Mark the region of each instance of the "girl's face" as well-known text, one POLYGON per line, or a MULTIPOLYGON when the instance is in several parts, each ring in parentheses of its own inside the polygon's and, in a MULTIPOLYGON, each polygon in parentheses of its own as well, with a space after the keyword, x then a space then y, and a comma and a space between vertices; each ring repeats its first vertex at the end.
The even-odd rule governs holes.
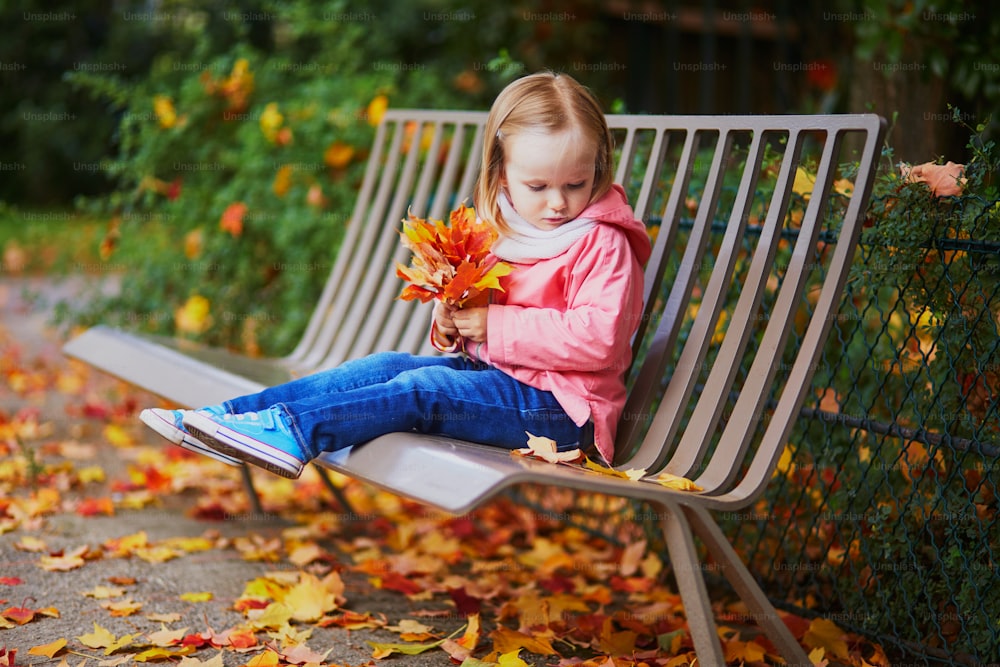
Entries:
POLYGON ((579 216, 589 203, 593 189, 597 149, 595 143, 570 129, 554 133, 526 131, 509 137, 505 145, 505 165, 501 182, 514 208, 528 223, 542 230, 551 230, 579 216))

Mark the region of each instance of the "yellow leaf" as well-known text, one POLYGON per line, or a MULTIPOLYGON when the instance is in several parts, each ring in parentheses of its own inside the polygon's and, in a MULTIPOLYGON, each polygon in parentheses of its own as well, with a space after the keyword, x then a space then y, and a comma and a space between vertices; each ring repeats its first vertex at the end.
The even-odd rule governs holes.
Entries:
POLYGON ((147 614, 146 618, 154 622, 171 623, 181 620, 181 614, 175 612, 173 613, 163 613, 147 614))
POLYGON ((822 648, 814 648, 809 654, 808 656, 814 667, 828 667, 829 661, 825 659, 825 650, 822 648))
POLYGON ((161 625, 161 630, 148 634, 147 637, 151 644, 157 647, 167 647, 177 645, 183 640, 187 633, 188 627, 176 630, 169 630, 161 625))
POLYGON ((327 552, 319 545, 313 542, 299 545, 294 548, 289 550, 288 560, 296 566, 302 567, 325 556, 327 552))
POLYGON ((246 663, 246 667, 276 667, 279 663, 280 656, 273 650, 267 650, 255 656, 248 662, 246 663))
POLYGON ((153 547, 136 549, 134 555, 147 562, 153 564, 161 563, 178 558, 181 554, 174 549, 167 546, 159 545, 153 547))
POLYGON ((204 537, 176 537, 174 538, 169 538, 160 542, 161 545, 179 549, 185 552, 190 553, 212 550, 216 546, 212 541, 204 537))
POLYGON ((479 641, 480 633, 480 618, 478 613, 468 616, 468 623, 465 631, 463 635, 457 642, 459 644, 467 648, 471 651, 475 648, 479 641))
POLYGON ((137 662, 144 662, 166 660, 177 657, 185 656, 195 652, 197 648, 193 646, 186 646, 177 648, 154 647, 133 656, 133 659, 137 662))
POLYGON ((519 657, 520 648, 507 653, 500 654, 498 663, 500 667, 528 667, 528 663, 519 657))
POLYGON ((662 472, 656 477, 651 480, 667 488, 680 491, 701 492, 703 488, 686 478, 674 475, 666 472, 662 472))
POLYGON ((372 658, 377 659, 381 659, 389 656, 395 653, 402 653, 406 655, 417 655, 442 645, 445 640, 439 640, 434 642, 423 644, 401 643, 391 643, 367 642, 373 649, 372 658))
POLYGON ((321 618, 324 614, 337 608, 336 596, 329 592, 314 575, 304 574, 300 582, 289 590, 282 602, 293 610, 292 619, 303 622, 312 622, 321 618))
POLYGON ((46 571, 68 571, 82 567, 85 563, 83 556, 88 551, 88 547, 85 545, 61 556, 42 556, 39 561, 39 566, 46 571))
POLYGON ((179 596, 180 599, 190 602, 203 602, 212 600, 214 596, 212 592, 187 592, 189 593, 184 593, 179 596))
POLYGON ((262 629, 267 628, 274 629, 278 629, 288 625, 292 617, 293 613, 292 609, 285 604, 276 602, 270 604, 262 610, 253 610, 257 613, 247 613, 252 627, 262 629))
POLYGON ((104 602, 100 605, 109 611, 112 617, 123 617, 130 616, 138 612, 142 607, 142 603, 138 603, 130 599, 116 602, 104 602))
POLYGON ((809 628, 803 636, 803 642, 807 648, 822 648, 835 659, 847 659, 849 655, 848 647, 844 638, 844 632, 830 620, 818 618, 812 621, 809 628))
POLYGON ((781 474, 787 476, 795 472, 795 467, 793 461, 793 452, 791 448, 786 445, 783 450, 775 469, 775 475, 781 474))
POLYGON ((407 641, 422 641, 434 637, 433 628, 413 619, 402 619, 397 626, 386 626, 386 629, 405 635, 410 635, 406 637, 407 641), (421 637, 417 636, 425 635, 421 637))
POLYGON ((504 262, 499 262, 488 271, 477 281, 472 285, 479 290, 494 289, 503 291, 499 281, 499 278, 510 274, 513 270, 512 266, 504 262))
POLYGON ((607 466, 586 457, 583 462, 583 467, 589 471, 613 477, 630 479, 634 481, 640 480, 647 472, 643 469, 629 469, 621 471, 607 466))
POLYGON ((103 434, 105 439, 108 443, 118 447, 130 447, 133 443, 133 439, 127 430, 122 426, 118 424, 107 424, 104 429, 103 434))
POLYGON ((753 641, 745 642, 736 639, 726 642, 725 647, 726 659, 727 663, 733 662, 746 663, 754 663, 762 661, 765 656, 765 650, 760 645, 753 641))
POLYGON ((27 552, 38 553, 48 551, 48 547, 45 541, 33 536, 26 535, 20 538, 20 540, 13 546, 18 550, 27 552))
POLYGON ((100 483, 105 481, 106 477, 104 469, 99 466, 88 466, 80 469, 77 472, 77 476, 80 482, 84 484, 93 482, 100 483))
POLYGON ((802 166, 798 166, 792 188, 792 191, 807 200, 809 199, 814 188, 816 179, 815 175, 811 174, 802 166))
POLYGON ((29 655, 35 655, 53 658, 58 653, 67 645, 67 641, 64 637, 48 644, 34 647, 28 650, 29 655))
POLYGON ((111 587, 100 585, 87 591, 83 591, 81 594, 87 597, 91 597, 95 599, 107 599, 124 595, 126 589, 115 587, 111 587))
POLYGON ((505 655, 517 655, 522 648, 539 655, 553 655, 557 654, 548 639, 542 636, 534 636, 510 629, 504 626, 499 626, 490 636, 494 642, 494 650, 505 655))
POLYGON ((177 667, 224 667, 223 654, 220 650, 212 659, 203 661, 197 658, 183 657, 177 667))
POLYGON ((105 649, 105 655, 109 655, 118 649, 123 648, 131 644, 133 640, 137 635, 125 635, 118 639, 108 630, 100 626, 95 621, 94 632, 76 637, 79 641, 89 648, 97 649, 101 648, 105 649))

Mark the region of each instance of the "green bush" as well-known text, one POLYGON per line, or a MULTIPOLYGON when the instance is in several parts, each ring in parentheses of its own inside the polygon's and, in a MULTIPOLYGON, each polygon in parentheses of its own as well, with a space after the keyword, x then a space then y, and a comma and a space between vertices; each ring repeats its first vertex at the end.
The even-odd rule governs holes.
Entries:
POLYGON ((148 236, 151 242, 142 264, 126 265, 120 293, 72 315, 86 325, 98 321, 188 337, 212 344, 239 348, 251 354, 287 352, 305 326, 336 252, 337 244, 352 207, 375 124, 387 104, 455 106, 459 104, 431 71, 407 72, 401 67, 373 67, 380 53, 363 21, 310 20, 316 12, 345 13, 343 2, 309 7, 309 15, 297 15, 307 4, 284 5, 284 20, 274 26, 276 45, 271 53, 253 47, 247 34, 225 53, 214 54, 208 40, 196 40, 190 52, 162 52, 154 62, 148 79, 130 87, 116 77, 83 72, 69 74, 70 82, 112 102, 120 114, 119 153, 105 165, 118 181, 113 195, 80 203, 90 214, 107 216, 111 223, 99 253, 113 271, 123 268, 114 256, 120 240, 148 236))

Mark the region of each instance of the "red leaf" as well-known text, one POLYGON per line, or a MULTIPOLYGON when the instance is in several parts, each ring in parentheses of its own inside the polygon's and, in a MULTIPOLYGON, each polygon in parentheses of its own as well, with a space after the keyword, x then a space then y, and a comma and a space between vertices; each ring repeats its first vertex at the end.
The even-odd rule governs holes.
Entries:
POLYGON ((481 600, 470 595, 462 588, 449 588, 448 592, 456 607, 459 614, 464 617, 479 613, 481 608, 481 600))
POLYGON ((2 612, 0 615, 7 619, 20 625, 26 624, 32 621, 35 616, 36 611, 23 607, 10 607, 2 612))
POLYGON ((76 513, 82 516, 94 516, 100 514, 110 516, 114 516, 114 504, 110 498, 106 497, 102 498, 88 498, 81 501, 76 509, 76 513))
POLYGON ((381 588, 398 591, 407 595, 413 595, 422 592, 423 588, 411 580, 397 573, 389 573, 381 577, 381 588))
POLYGON ((0 577, 0 585, 10 585, 8 586, 20 585, 24 581, 17 577, 0 577))

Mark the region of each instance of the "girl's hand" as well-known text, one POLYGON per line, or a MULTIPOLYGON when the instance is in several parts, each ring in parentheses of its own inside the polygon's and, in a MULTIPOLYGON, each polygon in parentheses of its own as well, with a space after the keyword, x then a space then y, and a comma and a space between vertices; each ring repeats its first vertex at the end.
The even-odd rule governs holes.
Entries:
POLYGON ((459 331, 454 322, 453 316, 456 311, 454 308, 439 301, 435 305, 433 316, 437 332, 446 338, 453 340, 459 335, 459 331))
POLYGON ((488 307, 475 307, 466 309, 454 310, 452 313, 452 320, 459 334, 466 339, 479 343, 486 343, 487 327, 487 319, 488 307))

